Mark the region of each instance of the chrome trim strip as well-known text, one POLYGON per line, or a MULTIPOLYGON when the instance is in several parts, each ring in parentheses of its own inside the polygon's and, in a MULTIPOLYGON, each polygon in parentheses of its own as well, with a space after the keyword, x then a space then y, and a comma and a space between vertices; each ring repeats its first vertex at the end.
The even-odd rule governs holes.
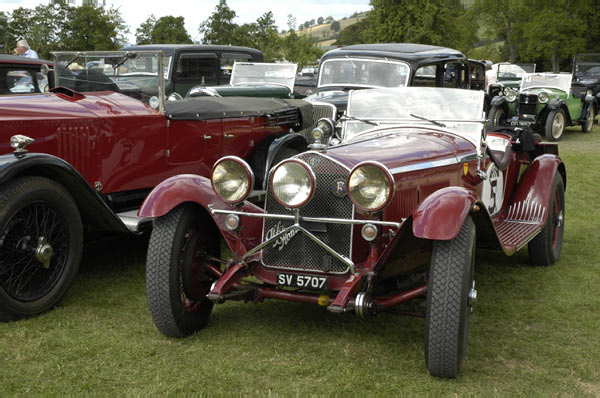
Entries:
POLYGON ((440 167, 457 164, 460 163, 458 159, 454 157, 454 158, 445 159, 434 161, 429 162, 425 162, 404 166, 397 167, 389 171, 393 174, 396 174, 427 169, 429 168, 440 167))
POLYGON ((397 167, 389 171, 393 174, 396 174, 427 169, 430 168, 447 166, 472 161, 478 158, 476 153, 471 153, 462 156, 459 158, 455 157, 438 160, 434 161, 418 163, 410 165, 397 167))

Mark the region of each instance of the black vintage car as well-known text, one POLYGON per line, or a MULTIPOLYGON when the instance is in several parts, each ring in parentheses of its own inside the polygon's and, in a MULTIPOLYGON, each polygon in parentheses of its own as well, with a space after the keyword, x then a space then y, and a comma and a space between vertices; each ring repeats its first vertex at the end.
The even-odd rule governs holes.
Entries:
POLYGON ((53 87, 52 76, 47 74, 44 65, 46 65, 51 68, 54 62, 40 59, 35 59, 19 56, 0 54, 0 95, 40 93, 44 92, 49 88, 53 87))
MULTIPOLYGON (((306 99, 314 101, 325 101, 335 105, 339 114, 343 113, 347 107, 348 92, 353 89, 374 88, 392 88, 408 86, 437 87, 458 88, 480 90, 484 90, 485 78, 481 74, 484 70, 484 66, 481 62, 467 59, 460 51, 449 48, 429 45, 406 43, 382 43, 378 44, 363 44, 344 47, 329 51, 321 57, 317 85, 317 93, 306 99)), ((485 110, 489 109, 489 102, 486 97, 485 110)))
POLYGON ((167 95, 172 95, 179 99, 185 96, 191 88, 198 85, 215 86, 228 84, 231 76, 232 65, 236 62, 264 62, 264 55, 258 50, 246 47, 218 45, 166 44, 153 44, 151 45, 140 45, 121 48, 125 51, 139 51, 143 50, 154 51, 162 51, 164 55, 165 85, 165 91, 167 95))
POLYGON ((595 96, 600 92, 600 53, 584 53, 575 55, 573 59, 573 68, 572 66, 573 81, 583 85, 588 89, 592 91, 591 94, 595 96))

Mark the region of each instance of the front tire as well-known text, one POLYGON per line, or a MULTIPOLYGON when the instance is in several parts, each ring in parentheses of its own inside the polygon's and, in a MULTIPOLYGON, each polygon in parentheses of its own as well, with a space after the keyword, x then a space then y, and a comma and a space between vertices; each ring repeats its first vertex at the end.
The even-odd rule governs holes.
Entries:
POLYGON ((81 260, 83 240, 82 224, 78 208, 68 191, 62 186, 51 179, 35 176, 29 176, 16 179, 0 188, 0 321, 10 321, 41 313, 54 307, 66 293, 79 266, 81 260))
POLYGON ((545 127, 545 132, 546 138, 550 141, 559 141, 562 137, 565 129, 566 123, 566 118, 564 110, 560 108, 558 108, 549 112, 546 120, 545 127))
POLYGON ((427 305, 425 321, 425 355, 427 366, 432 376, 448 378, 456 378, 462 368, 466 357, 470 317, 476 296, 474 277, 475 249, 475 225, 469 216, 462 227, 458 235, 450 241, 434 241, 431 264, 429 275, 429 285, 427 297, 427 305))
POLYGON ((219 252, 218 234, 213 234, 199 208, 190 204, 183 204, 155 220, 149 243, 146 267, 146 280, 147 296, 151 315, 155 325, 160 332, 170 337, 185 337, 201 329, 205 326, 212 311, 213 303, 206 298, 214 279, 203 266, 210 256, 218 256, 219 252))
POLYGON ((553 183, 552 196, 549 204, 547 220, 540 233, 531 240, 528 245, 530 261, 535 265, 540 266, 548 266, 553 264, 559 259, 562 245, 565 217, 565 206, 564 183, 561 175, 557 172, 553 183))
POLYGON ((595 112, 593 104, 588 104, 587 109, 587 116, 586 120, 582 125, 582 131, 583 133, 587 133, 591 132, 594 124, 595 118, 595 112))

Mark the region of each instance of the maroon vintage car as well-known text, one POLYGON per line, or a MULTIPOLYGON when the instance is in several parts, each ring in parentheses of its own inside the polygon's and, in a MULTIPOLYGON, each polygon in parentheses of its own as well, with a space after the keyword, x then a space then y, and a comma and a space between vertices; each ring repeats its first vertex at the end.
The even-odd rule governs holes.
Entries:
POLYGON ((270 164, 306 149, 306 139, 289 129, 300 129, 311 122, 310 104, 297 100, 202 97, 172 102, 163 100, 163 54, 156 52, 58 53, 55 74, 60 87, 52 89, 50 93, 0 97, 0 299, 0 320, 6 321, 41 312, 54 306, 65 293, 79 265, 83 241, 108 234, 137 233, 150 226, 136 215, 138 208, 153 187, 170 176, 183 173, 209 176, 214 162, 224 155, 233 155, 247 160, 257 175, 257 187, 261 187, 270 164))
POLYGON ((172 177, 155 188, 141 207, 139 215, 155 218, 146 264, 147 291, 151 315, 158 330, 169 336, 186 336, 204 327, 215 304, 234 299, 259 302, 269 298, 317 304, 335 313, 354 312, 363 319, 391 309, 425 318, 425 356, 431 375, 455 378, 464 362, 471 312, 477 297, 474 278, 475 247, 498 248, 507 256, 528 245, 532 263, 547 266, 559 259, 564 223, 566 172, 555 145, 541 142, 528 130, 485 131, 483 115, 484 93, 457 89, 433 88, 403 88, 351 91, 343 131, 334 132, 332 120, 320 120, 314 131, 315 141, 310 150, 276 164, 270 171, 264 208, 246 201, 254 186, 252 168, 242 159, 231 155, 216 161, 210 178, 191 175, 172 177), (340 143, 331 147, 327 144, 335 132, 340 143))

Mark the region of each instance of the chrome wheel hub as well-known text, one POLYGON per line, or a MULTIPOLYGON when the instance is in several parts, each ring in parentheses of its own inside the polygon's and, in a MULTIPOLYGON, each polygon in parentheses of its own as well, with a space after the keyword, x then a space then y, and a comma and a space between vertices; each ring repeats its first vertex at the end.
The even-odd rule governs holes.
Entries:
POLYGON ((473 279, 472 284, 472 285, 468 295, 468 305, 470 308, 471 313, 473 310, 473 306, 477 299, 477 291, 475 288, 475 282, 473 279))
POLYGON ((560 211, 556 218, 557 226, 559 229, 564 221, 564 216, 562 211, 560 211))
POLYGON ((53 255, 53 249, 51 245, 47 242, 45 237, 40 236, 38 240, 38 244, 35 253, 36 259, 41 263, 44 268, 48 269, 53 255))

